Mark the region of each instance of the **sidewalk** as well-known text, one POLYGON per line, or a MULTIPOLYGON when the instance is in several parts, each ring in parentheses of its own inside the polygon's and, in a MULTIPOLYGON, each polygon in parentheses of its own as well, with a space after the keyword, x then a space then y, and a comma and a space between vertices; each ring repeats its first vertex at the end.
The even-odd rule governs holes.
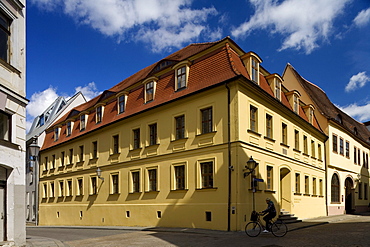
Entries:
MULTIPOLYGON (((54 227, 61 228, 62 227, 73 229, 73 228, 78 229, 100 229, 115 230, 119 229, 133 231, 141 231, 164 232, 183 232, 187 233, 210 234, 214 234, 221 235, 219 234, 231 235, 236 233, 224 231, 203 229, 191 228, 177 228, 155 227, 134 227, 112 226, 47 226, 51 228, 54 227)), ((307 219, 303 219, 302 222, 287 224, 289 231, 295 231, 301 229, 318 226, 324 224, 335 223, 354 219, 361 216, 370 216, 370 212, 362 214, 326 216, 314 218, 307 219)), ((53 247, 68 247, 68 245, 58 240, 54 239, 27 235, 27 247, 44 247, 48 246, 53 247)), ((26 226, 32 228, 36 228, 39 226, 26 226)))

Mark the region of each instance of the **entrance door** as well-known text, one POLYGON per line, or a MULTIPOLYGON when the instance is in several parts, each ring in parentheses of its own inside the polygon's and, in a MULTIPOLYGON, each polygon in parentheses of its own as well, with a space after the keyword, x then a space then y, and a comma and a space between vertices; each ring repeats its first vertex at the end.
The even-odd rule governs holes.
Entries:
POLYGON ((5 202, 5 191, 4 187, 0 187, 0 241, 5 241, 4 236, 5 230, 4 232, 5 215, 4 204, 5 206, 4 200, 5 202))
POLYGON ((290 170, 286 168, 282 168, 281 170, 280 168, 280 202, 281 208, 279 209, 283 209, 288 212, 291 212, 291 200, 292 196, 291 189, 291 174, 290 170))
POLYGON ((354 191, 352 179, 348 178, 345 181, 345 208, 346 214, 352 213, 354 210, 354 191))

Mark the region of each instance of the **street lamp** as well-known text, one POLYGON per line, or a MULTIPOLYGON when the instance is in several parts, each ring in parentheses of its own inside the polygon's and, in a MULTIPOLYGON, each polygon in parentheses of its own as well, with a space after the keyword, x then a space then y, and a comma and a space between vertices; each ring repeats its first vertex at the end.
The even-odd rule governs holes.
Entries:
POLYGON ((249 174, 253 173, 254 169, 255 170, 259 163, 256 162, 252 157, 252 155, 248 161, 247 160, 247 165, 244 167, 248 170, 245 172, 244 173, 244 178, 248 176, 249 174))
POLYGON ((105 178, 101 177, 101 172, 102 172, 100 168, 97 168, 96 173, 99 179, 100 178, 101 180, 105 180, 103 179, 105 178))
POLYGON ((35 224, 38 225, 38 215, 39 193, 38 185, 39 181, 39 163, 38 165, 39 158, 38 160, 40 148, 38 145, 38 138, 34 136, 31 140, 31 142, 27 147, 29 152, 28 154, 29 170, 30 174, 30 178, 32 183, 31 191, 35 191, 35 202, 36 203, 32 204, 32 209, 28 209, 32 211, 32 215, 34 216, 35 224), (32 180, 35 179, 35 181, 32 180))

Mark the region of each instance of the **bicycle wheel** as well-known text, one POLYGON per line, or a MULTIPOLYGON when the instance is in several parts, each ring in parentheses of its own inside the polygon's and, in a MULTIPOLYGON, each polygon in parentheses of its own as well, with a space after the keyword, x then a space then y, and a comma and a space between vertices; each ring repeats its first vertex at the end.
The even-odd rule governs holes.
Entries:
POLYGON ((261 231, 262 227, 261 226, 258 222, 249 222, 245 227, 245 231, 247 235, 251 237, 255 237, 259 235, 261 231))
POLYGON ((276 221, 276 223, 275 221, 271 227, 271 230, 274 236, 278 237, 282 237, 285 236, 288 230, 286 224, 284 222, 280 221, 276 221))

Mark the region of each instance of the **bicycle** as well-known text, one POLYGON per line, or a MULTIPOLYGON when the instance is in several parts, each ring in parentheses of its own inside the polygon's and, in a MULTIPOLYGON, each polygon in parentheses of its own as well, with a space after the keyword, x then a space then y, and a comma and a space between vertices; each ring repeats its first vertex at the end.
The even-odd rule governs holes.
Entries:
MULTIPOLYGON (((261 233, 262 229, 264 229, 263 225, 260 219, 261 214, 255 211, 252 211, 251 218, 251 222, 248 223, 245 227, 245 231, 248 236, 252 237, 256 237, 261 233)), ((270 221, 270 229, 273 235, 277 237, 281 237, 285 236, 288 230, 288 229, 285 223, 281 220, 277 220, 275 221, 270 221)))

